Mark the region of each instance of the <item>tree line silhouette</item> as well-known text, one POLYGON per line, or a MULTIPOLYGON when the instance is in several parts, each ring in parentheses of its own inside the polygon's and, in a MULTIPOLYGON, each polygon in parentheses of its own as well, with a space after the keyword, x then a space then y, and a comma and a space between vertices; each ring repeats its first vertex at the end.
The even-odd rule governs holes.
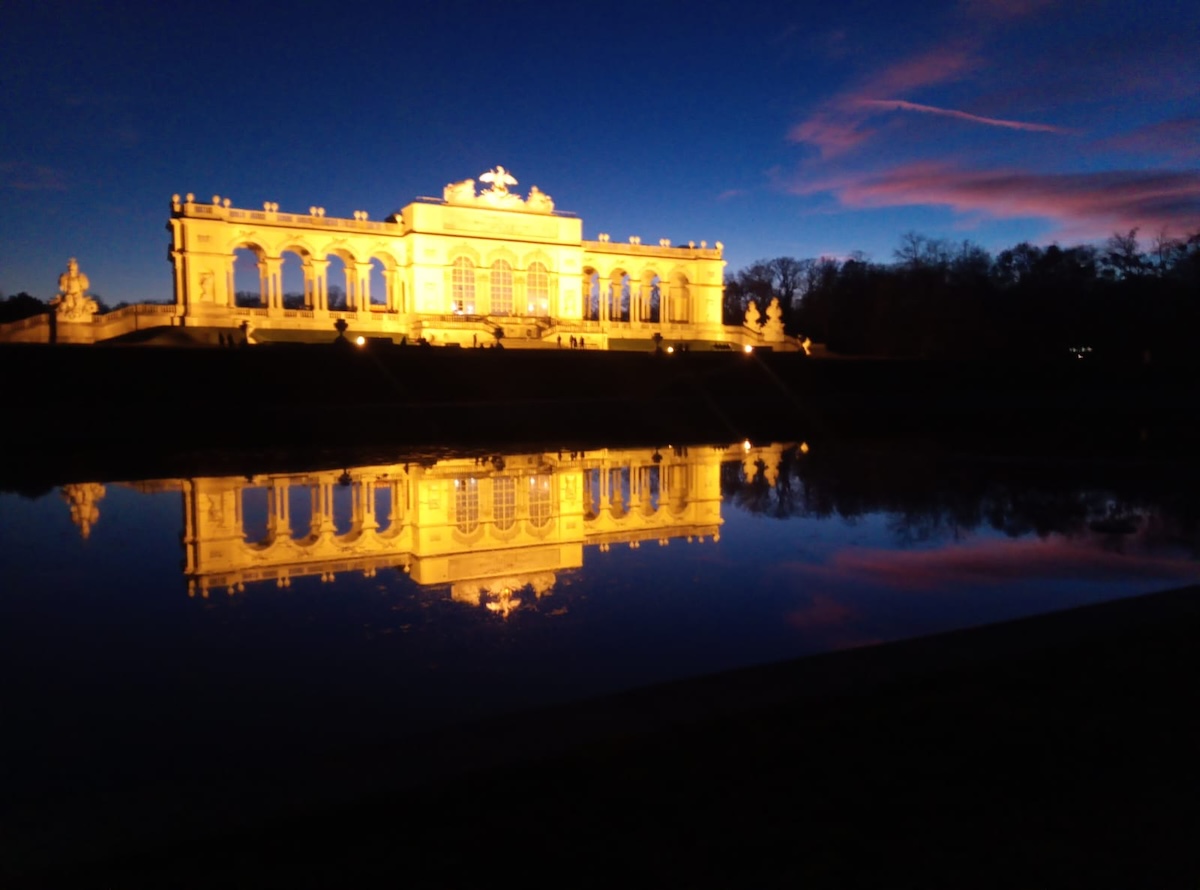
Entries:
POLYGON ((1023 242, 994 256, 970 240, 957 243, 912 232, 904 234, 890 264, 876 263, 859 252, 845 259, 780 257, 758 261, 725 278, 724 319, 727 324, 741 324, 750 299, 761 307, 778 297, 787 333, 808 337, 839 354, 913 358, 1017 357, 1052 358, 1070 354, 1139 361, 1189 355, 1200 318, 1200 232, 1180 240, 1160 234, 1146 251, 1138 241, 1138 229, 1112 235, 1103 246, 1037 246, 1023 242))

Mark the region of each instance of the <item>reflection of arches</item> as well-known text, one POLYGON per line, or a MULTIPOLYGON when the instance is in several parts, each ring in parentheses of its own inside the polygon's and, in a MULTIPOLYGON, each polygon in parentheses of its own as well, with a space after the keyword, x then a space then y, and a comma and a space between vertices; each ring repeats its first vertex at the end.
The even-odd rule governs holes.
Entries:
POLYGON ((493 517, 495 530, 503 536, 513 533, 516 527, 516 478, 509 476, 500 476, 492 478, 493 517))
POLYGON ((532 315, 545 317, 549 315, 549 276, 546 266, 539 262, 534 262, 529 266, 526 278, 527 312, 532 315))
POLYGON ((493 262, 490 272, 490 314, 504 316, 509 316, 513 314, 514 307, 513 292, 513 276, 512 265, 506 260, 501 259, 493 262))
POLYGON ((452 519, 458 532, 464 535, 471 535, 479 529, 479 481, 473 477, 457 478, 453 481, 452 519))
POLYGON ((529 524, 534 531, 543 533, 548 529, 553 513, 551 476, 544 474, 539 474, 528 478, 528 508, 529 524))
POLYGON ((467 257, 459 257, 452 263, 451 276, 451 292, 450 311, 455 314, 474 314, 475 302, 475 273, 474 264, 467 257))
POLYGON ((247 544, 259 544, 268 537, 270 513, 267 489, 260 486, 239 489, 239 497, 240 525, 243 537, 247 544))

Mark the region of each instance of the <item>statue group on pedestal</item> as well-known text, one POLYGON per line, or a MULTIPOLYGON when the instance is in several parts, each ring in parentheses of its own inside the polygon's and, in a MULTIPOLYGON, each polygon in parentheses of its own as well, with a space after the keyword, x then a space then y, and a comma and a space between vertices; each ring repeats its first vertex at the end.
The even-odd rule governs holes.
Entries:
POLYGON ((781 341, 784 337, 784 328, 782 320, 782 310, 778 297, 772 297, 767 309, 767 321, 760 325, 759 321, 761 316, 755 300, 750 300, 745 314, 744 325, 751 330, 762 334, 765 341, 781 341))
POLYGON ((49 302, 54 309, 59 320, 72 321, 89 321, 99 308, 96 300, 85 295, 90 283, 87 276, 79 271, 77 260, 72 257, 68 262, 67 271, 59 276, 58 286, 60 293, 49 302))

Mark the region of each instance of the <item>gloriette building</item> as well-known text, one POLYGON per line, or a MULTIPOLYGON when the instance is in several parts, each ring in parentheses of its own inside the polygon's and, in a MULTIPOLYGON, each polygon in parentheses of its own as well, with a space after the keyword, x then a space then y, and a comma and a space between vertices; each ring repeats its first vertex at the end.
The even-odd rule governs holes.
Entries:
POLYGON ((303 213, 283 212, 271 201, 258 210, 240 209, 218 195, 204 203, 191 194, 172 198, 169 224, 175 305, 133 306, 103 315, 58 312, 53 320, 28 320, 0 333, 0 340, 56 339, 62 342, 96 342, 158 325, 188 328, 193 338, 225 342, 333 339, 335 327, 351 337, 437 345, 488 346, 501 339, 506 347, 616 349, 650 349, 655 342, 725 350, 770 343, 776 348, 790 348, 778 323, 722 325, 724 259, 722 242, 676 245, 663 238, 645 244, 637 235, 620 244, 602 233, 595 241, 584 240, 579 217, 556 210, 552 198, 533 185, 524 197, 510 189, 518 180, 502 166, 473 179, 446 185, 440 198, 420 198, 380 222, 357 210, 350 219, 328 217, 320 206, 303 213))

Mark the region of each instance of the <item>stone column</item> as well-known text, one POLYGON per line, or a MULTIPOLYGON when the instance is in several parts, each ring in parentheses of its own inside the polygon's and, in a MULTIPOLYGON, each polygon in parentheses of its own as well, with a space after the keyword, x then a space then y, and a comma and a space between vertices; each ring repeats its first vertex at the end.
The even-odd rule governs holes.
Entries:
POLYGON ((327 275, 329 263, 327 259, 314 259, 309 260, 313 278, 313 310, 319 312, 328 312, 328 296, 327 275))
POLYGON ((370 262, 365 263, 355 262, 355 308, 358 315, 362 316, 370 311, 370 275, 372 267, 370 262))
POLYGON ((286 479, 281 480, 272 480, 268 491, 268 540, 290 537, 289 483, 286 479))
POLYGON ((353 508, 352 527, 357 530, 378 529, 375 501, 375 481, 373 477, 364 477, 356 483, 353 492, 353 508))
POLYGON ((310 527, 310 533, 315 537, 319 537, 325 534, 332 534, 335 530, 333 518, 333 482, 319 481, 311 487, 312 515, 310 527))
POLYGON ((283 261, 283 257, 264 257, 260 264, 260 275, 266 286, 264 293, 268 310, 273 314, 277 314, 282 308, 282 287, 281 278, 283 261))

